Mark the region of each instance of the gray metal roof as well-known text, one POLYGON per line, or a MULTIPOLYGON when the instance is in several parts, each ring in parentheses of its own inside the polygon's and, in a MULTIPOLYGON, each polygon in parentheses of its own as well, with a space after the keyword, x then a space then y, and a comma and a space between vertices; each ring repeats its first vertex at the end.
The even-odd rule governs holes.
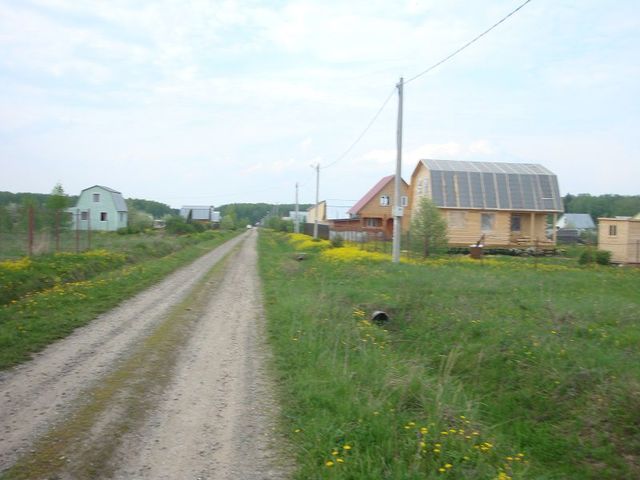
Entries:
POLYGON ((581 230, 590 229, 595 229, 596 227, 590 214, 580 213, 567 213, 558 221, 557 225, 562 226, 566 228, 572 228, 581 230))
POLYGON ((421 161, 430 172, 430 196, 437 206, 445 208, 465 208, 560 212, 564 211, 556 176, 543 166, 536 164, 524 164, 489 162, 476 162, 426 159, 421 161))

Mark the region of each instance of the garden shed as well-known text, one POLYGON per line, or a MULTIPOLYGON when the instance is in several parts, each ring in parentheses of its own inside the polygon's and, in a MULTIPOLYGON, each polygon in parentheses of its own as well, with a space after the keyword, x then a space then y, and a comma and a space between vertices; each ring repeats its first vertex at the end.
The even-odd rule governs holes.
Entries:
POLYGON ((598 218, 598 249, 605 250, 611 252, 611 261, 615 263, 630 264, 640 264, 640 214, 633 217, 598 218))

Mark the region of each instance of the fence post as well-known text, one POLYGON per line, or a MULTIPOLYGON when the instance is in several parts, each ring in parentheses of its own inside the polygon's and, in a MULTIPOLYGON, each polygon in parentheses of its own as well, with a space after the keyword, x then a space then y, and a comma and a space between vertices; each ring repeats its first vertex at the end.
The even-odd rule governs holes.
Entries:
POLYGON ((90 250, 91 250, 91 211, 92 210, 88 209, 88 221, 87 238, 88 244, 87 249, 90 250))
POLYGON ((33 255, 34 233, 34 208, 31 204, 28 211, 28 255, 31 256, 33 255))
POLYGON ((75 233, 76 253, 79 253, 80 249, 79 225, 81 218, 79 209, 76 209, 76 218, 75 227, 76 225, 75 233))
POLYGON ((60 252, 60 211, 56 209, 55 216, 55 227, 54 225, 55 231, 56 248, 56 252, 60 252))

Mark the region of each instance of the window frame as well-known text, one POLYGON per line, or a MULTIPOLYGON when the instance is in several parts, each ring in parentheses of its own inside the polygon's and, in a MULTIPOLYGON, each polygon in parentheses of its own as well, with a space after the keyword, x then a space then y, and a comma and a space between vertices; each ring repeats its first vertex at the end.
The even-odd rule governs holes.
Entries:
POLYGON ((496 214, 493 212, 481 212, 481 232, 493 232, 495 229, 495 224, 496 214), (489 227, 485 226, 485 219, 490 219, 490 223, 489 227))
POLYGON ((100 201, 100 193, 93 193, 92 196, 93 203, 99 203, 100 201))

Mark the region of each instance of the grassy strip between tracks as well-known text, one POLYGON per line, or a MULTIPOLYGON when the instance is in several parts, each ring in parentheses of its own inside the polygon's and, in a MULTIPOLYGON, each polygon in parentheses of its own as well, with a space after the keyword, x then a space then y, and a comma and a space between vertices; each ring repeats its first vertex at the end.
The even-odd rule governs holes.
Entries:
POLYGON ((211 239, 187 246, 161 258, 154 258, 97 275, 87 280, 59 284, 47 289, 27 295, 6 305, 0 307, 0 370, 29 359, 31 354, 40 350, 55 341, 66 336, 76 328, 85 325, 98 315, 114 307, 122 301, 147 288, 178 268, 190 262, 236 235, 234 232, 221 232, 211 239))
POLYGON ((118 460, 114 457, 119 448, 125 448, 129 439, 136 445, 136 438, 128 439, 127 434, 136 431, 154 409, 159 397, 157 393, 162 391, 172 378, 171 372, 184 345, 193 334, 193 326, 203 315, 212 291, 216 287, 229 260, 240 247, 236 247, 212 268, 194 287, 186 298, 172 308, 164 321, 148 336, 139 343, 124 362, 95 386, 84 393, 74 413, 54 427, 34 444, 33 450, 0 476, 1 480, 22 480, 38 478, 111 478, 118 465, 118 460))
POLYGON ((263 232, 260 241, 260 257, 269 329, 283 409, 285 431, 292 441, 299 479, 421 479, 440 478, 473 479, 609 479, 640 478, 640 271, 617 268, 544 268, 515 261, 474 262, 443 258, 423 264, 392 264, 387 256, 367 256, 355 249, 330 249, 328 243, 297 240, 294 248, 290 236, 263 232), (369 321, 372 311, 385 310, 392 319, 381 327, 369 321), (301 262, 293 252, 302 250, 307 254, 301 262))

